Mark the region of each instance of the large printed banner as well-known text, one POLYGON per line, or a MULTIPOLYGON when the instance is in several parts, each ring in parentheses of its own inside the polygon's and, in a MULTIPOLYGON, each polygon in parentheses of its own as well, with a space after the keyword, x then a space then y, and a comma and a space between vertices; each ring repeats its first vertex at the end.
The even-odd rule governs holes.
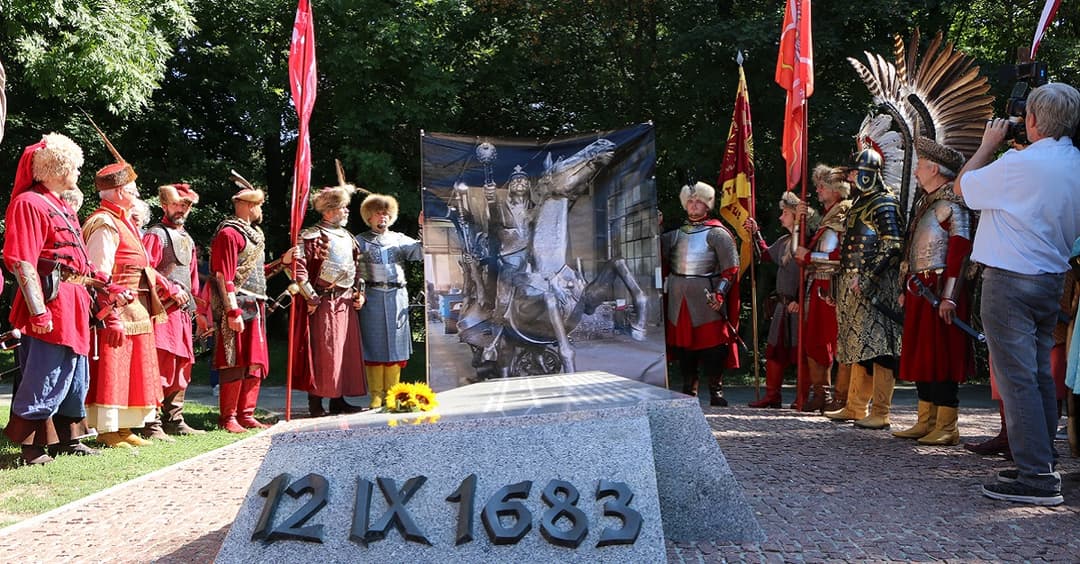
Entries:
POLYGON ((654 131, 650 123, 624 129, 547 140, 496 138, 430 133, 422 134, 425 271, 427 283, 427 355, 429 384, 437 391, 497 378, 599 370, 660 386, 667 385, 657 238, 654 131))

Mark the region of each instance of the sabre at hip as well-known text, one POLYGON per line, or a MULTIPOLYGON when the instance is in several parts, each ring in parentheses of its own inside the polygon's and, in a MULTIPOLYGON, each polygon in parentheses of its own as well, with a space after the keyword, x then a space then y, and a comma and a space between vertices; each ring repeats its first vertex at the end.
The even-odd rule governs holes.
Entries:
MULTIPOLYGON (((937 310, 942 300, 937 296, 916 276, 910 276, 908 284, 913 287, 917 294, 928 301, 933 308, 937 310)), ((979 343, 985 343, 986 339, 985 335, 979 332, 965 322, 957 318, 953 318, 952 324, 979 343)))
MULTIPOLYGON (((729 332, 744 351, 750 352, 748 347, 722 309, 719 313, 723 316, 724 322, 729 332)), ((707 304, 711 307, 719 303, 712 291, 705 287, 704 291, 707 304)))

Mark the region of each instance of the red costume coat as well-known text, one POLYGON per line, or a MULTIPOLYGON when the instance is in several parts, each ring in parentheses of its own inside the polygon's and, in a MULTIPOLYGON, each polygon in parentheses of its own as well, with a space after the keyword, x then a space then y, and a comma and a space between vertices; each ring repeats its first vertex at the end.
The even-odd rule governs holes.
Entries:
MULTIPOLYGON (((75 273, 89 275, 97 270, 89 261, 83 241, 83 234, 74 210, 40 184, 36 184, 14 196, 6 211, 5 219, 6 230, 3 249, 4 261, 10 272, 17 261, 23 261, 36 266, 40 258, 56 260, 75 273)), ((45 304, 52 317, 53 331, 45 334, 34 334, 30 327, 30 313, 20 289, 13 301, 9 317, 13 327, 44 342, 70 347, 76 354, 87 355, 90 350, 90 296, 83 285, 61 282, 56 298, 45 304)))
MULTIPOLYGON (((806 297, 806 314, 804 323, 806 328, 803 334, 803 347, 806 355, 821 366, 831 366, 836 356, 838 328, 835 303, 830 303, 832 292, 832 278, 814 278, 811 272, 806 297)), ((820 238, 831 228, 822 225, 808 243, 808 249, 817 249, 820 238)), ((828 261, 840 261, 840 248, 838 244, 836 249, 829 252, 828 261)), ((811 262, 807 260, 802 263, 807 266, 811 262)))
MULTIPOLYGON (((231 330, 227 330, 227 315, 219 315, 216 320, 218 329, 215 345, 215 358, 214 367, 220 370, 232 368, 260 366, 262 378, 268 373, 269 367, 268 349, 265 328, 265 303, 260 300, 257 304, 258 312, 254 318, 245 321, 244 332, 235 335, 231 330), (232 335, 232 343, 224 343, 228 335, 232 335)), ((215 235, 211 243, 210 260, 211 277, 219 275, 230 286, 235 285, 239 255, 249 243, 248 239, 234 227, 224 225, 215 235)), ((263 268, 265 273, 271 269, 261 261, 256 268, 263 268)))
POLYGON ((112 282, 132 290, 137 299, 125 307, 111 309, 105 320, 107 325, 123 326, 124 338, 119 346, 112 346, 99 338, 97 359, 90 359, 90 385, 86 400, 89 422, 101 432, 112 432, 118 429, 140 426, 147 415, 152 414, 163 398, 153 333, 154 323, 163 321, 166 317, 159 295, 172 296, 175 288, 150 267, 149 258, 136 229, 125 211, 109 201, 103 200, 100 207, 85 221, 85 236, 88 242, 109 232, 119 241, 113 259, 112 282))
MULTIPOLYGON (((155 343, 158 353, 162 379, 162 386, 167 389, 184 389, 190 380, 190 366, 194 361, 192 326, 192 316, 186 308, 178 308, 169 313, 166 322, 156 326, 154 330, 155 343)), ((142 239, 151 263, 155 269, 161 265, 163 254, 163 244, 161 238, 151 232, 147 232, 142 239)), ((197 254, 193 245, 188 268, 190 295, 192 300, 200 293, 197 267, 197 254)), ((183 230, 183 228, 166 224, 170 228, 183 230)), ((175 253, 177 248, 173 247, 175 253)))
MULTIPOLYGON (((354 308, 352 290, 331 290, 329 283, 318 278, 325 260, 318 247, 319 227, 313 227, 302 234, 303 253, 298 253, 295 259, 295 278, 298 283, 310 282, 319 296, 318 308, 309 314, 305 299, 299 294, 293 297, 299 304, 291 311, 296 349, 292 357, 294 388, 321 397, 361 396, 366 394, 363 362, 356 361, 363 357, 358 314, 354 308)), ((352 236, 346 233, 347 239, 354 247, 353 259, 356 264, 359 250, 352 236)), ((355 285, 359 280, 359 269, 353 279, 347 282, 355 285)))

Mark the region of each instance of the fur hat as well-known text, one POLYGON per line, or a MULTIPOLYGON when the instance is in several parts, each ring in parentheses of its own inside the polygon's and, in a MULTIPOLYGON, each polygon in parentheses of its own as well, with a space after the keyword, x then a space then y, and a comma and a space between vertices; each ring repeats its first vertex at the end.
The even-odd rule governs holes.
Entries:
POLYGON ((265 192, 261 189, 257 188, 234 170, 230 170, 230 179, 241 189, 231 197, 232 202, 242 201, 249 202, 257 205, 263 203, 266 198, 265 192))
POLYGON ((52 177, 63 177, 80 168, 84 161, 82 149, 69 138, 61 134, 51 133, 42 137, 44 146, 33 153, 32 173, 35 180, 41 180, 52 177))
POLYGON ((815 166, 812 175, 812 181, 815 186, 822 185, 839 193, 842 199, 847 199, 850 195, 851 186, 847 180, 847 169, 840 167, 833 167, 823 164, 819 164, 815 166))
POLYGON ((105 166, 96 173, 94 181, 97 191, 102 191, 121 188, 133 182, 137 179, 137 175, 132 166, 126 162, 122 161, 105 166))
POLYGON ((192 204, 197 204, 199 200, 198 194, 193 191, 188 184, 180 183, 163 185, 158 188, 159 202, 162 206, 178 202, 184 200, 192 204))
POLYGON ((692 187, 688 185, 682 187, 680 194, 680 200, 683 208, 685 209, 689 200, 694 199, 700 200, 706 204, 709 210, 713 210, 715 203, 715 189, 710 185, 699 181, 692 187))
POLYGON ((388 211, 390 215, 389 225, 392 225, 397 221, 399 207, 397 201, 393 196, 378 194, 370 194, 363 202, 361 206, 361 216, 365 224, 371 227, 370 219, 376 212, 383 211, 388 211))
POLYGON ((802 203, 801 199, 791 191, 786 191, 782 193, 780 204, 781 208, 795 209, 802 203))
POLYGON ((350 205, 352 195, 357 191, 356 187, 351 184, 344 184, 338 186, 326 187, 315 193, 311 199, 312 206, 319 214, 350 205))
POLYGON ((926 159, 943 166, 951 171, 952 173, 957 174, 963 166, 965 160, 963 156, 960 152, 940 144, 929 138, 920 136, 916 141, 916 151, 919 158, 926 159))

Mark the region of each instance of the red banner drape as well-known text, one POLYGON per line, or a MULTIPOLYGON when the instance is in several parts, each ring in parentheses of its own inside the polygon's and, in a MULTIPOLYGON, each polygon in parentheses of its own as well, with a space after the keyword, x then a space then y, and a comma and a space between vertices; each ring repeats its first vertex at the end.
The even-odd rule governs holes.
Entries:
POLYGON ((755 216, 754 187, 753 141, 750 106, 744 70, 740 64, 738 88, 721 171, 717 184, 720 188, 720 215, 733 229, 740 239, 740 276, 742 276, 753 260, 752 249, 752 238, 744 226, 746 219, 755 216))
POLYGON ((290 235, 292 245, 296 244, 299 231, 302 226, 307 205, 310 186, 311 160, 311 151, 308 125, 316 97, 317 78, 313 16, 308 0, 299 0, 293 31, 289 55, 289 75, 292 98, 299 118, 299 131, 294 169, 294 182, 291 205, 290 235))
POLYGON ((787 0, 775 76, 775 81, 787 91, 785 118, 782 145, 782 155, 786 162, 787 189, 793 189, 802 179, 806 157, 804 150, 807 127, 806 101, 814 92, 810 0, 787 0))

